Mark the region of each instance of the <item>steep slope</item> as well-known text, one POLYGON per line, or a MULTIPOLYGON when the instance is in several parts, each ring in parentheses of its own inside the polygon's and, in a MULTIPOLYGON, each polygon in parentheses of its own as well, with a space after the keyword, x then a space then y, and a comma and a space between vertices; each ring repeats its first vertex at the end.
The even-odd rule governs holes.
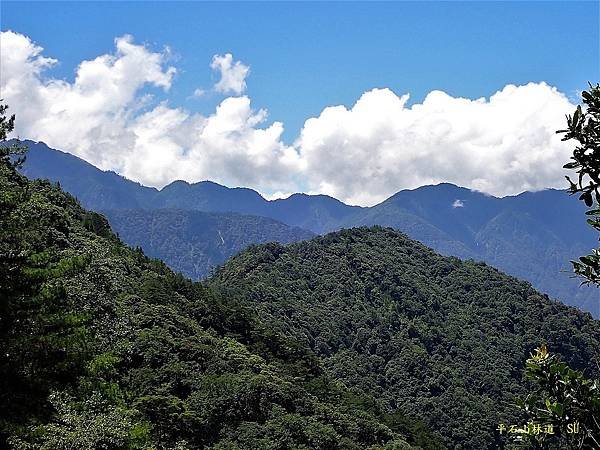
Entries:
MULTIPOLYGON (((343 228, 376 225, 393 227, 426 244, 442 254, 485 261, 508 273, 532 282, 536 288, 566 303, 588 311, 600 318, 600 294, 595 287, 580 288, 578 280, 571 278, 569 261, 589 252, 597 243, 595 235, 585 222, 583 204, 563 192, 554 190, 523 194, 513 197, 497 198, 446 183, 401 191, 380 204, 369 208, 352 207, 328 196, 295 194, 286 199, 268 201, 251 189, 226 187, 207 181, 191 184, 181 181, 174 182, 160 190, 144 187, 110 172, 102 172, 79 158, 49 148, 42 143, 29 143, 32 150, 23 170, 28 176, 60 182, 63 188, 79 198, 85 207, 96 210, 141 208, 146 209, 169 208, 210 212, 232 212, 269 217, 291 226, 297 226, 319 234, 343 228)), ((168 249, 170 254, 184 254, 177 259, 186 258, 189 247, 168 249)), ((201 260, 211 259, 209 255, 198 255, 201 260)), ((164 235, 163 239, 166 243, 171 238, 164 235)))
MULTIPOLYGON (((324 373, 317 359, 294 341, 282 337, 257 320, 249 310, 231 297, 223 297, 174 273, 164 265, 124 246, 112 233, 104 217, 81 208, 77 201, 46 181, 30 182, 15 172, 7 160, 0 157, 0 409, 0 447, 7 448, 7 438, 12 447, 20 449, 175 448, 239 449, 312 448, 319 449, 412 448, 383 422, 408 424, 403 420, 388 420, 371 399, 350 391, 324 373)), ((428 442, 432 439, 425 429, 410 439, 428 442)))
POLYGON ((150 207, 158 191, 127 179, 113 172, 103 171, 73 155, 49 148, 42 142, 26 141, 21 142, 28 147, 27 160, 21 171, 26 176, 31 179, 47 179, 59 183, 64 190, 76 196, 83 205, 89 209, 98 210, 110 208, 143 208, 150 207))
POLYGON ((516 396, 524 393, 523 362, 533 349, 543 343, 562 355, 573 367, 586 369, 597 376, 600 353, 600 323, 587 314, 553 301, 535 291, 529 284, 510 277, 484 264, 441 256, 394 230, 375 227, 345 230, 285 247, 273 244, 254 247, 231 259, 217 274, 213 283, 225 292, 235 291, 256 309, 261 319, 273 324, 280 331, 305 343, 319 355, 330 374, 385 401, 389 407, 413 412, 442 434, 448 447, 455 449, 491 449, 503 444, 496 431, 497 423, 519 423, 513 404, 516 396))
POLYGON ((297 227, 292 227, 269 218, 231 213, 207 213, 195 211, 160 209, 162 210, 108 210, 102 211, 109 221, 113 229, 126 244, 136 247, 141 247, 147 255, 162 260, 174 270, 196 280, 206 277, 213 268, 224 263, 227 259, 252 244, 271 242, 289 243, 314 237, 314 233, 297 227))

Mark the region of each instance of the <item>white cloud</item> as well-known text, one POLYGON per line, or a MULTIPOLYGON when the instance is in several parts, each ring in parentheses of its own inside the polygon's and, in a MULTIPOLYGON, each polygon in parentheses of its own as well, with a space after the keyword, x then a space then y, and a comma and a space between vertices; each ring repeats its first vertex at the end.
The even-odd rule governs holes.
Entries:
POLYGON ((130 178, 155 186, 162 186, 176 179, 182 179, 191 182, 208 179, 224 184, 242 186, 252 186, 262 190, 269 190, 284 185, 292 188, 288 175, 297 166, 298 156, 294 149, 283 144, 280 138, 283 131, 282 125, 276 122, 263 129, 255 127, 265 122, 266 112, 252 110, 249 97, 227 97, 211 116, 192 115, 180 109, 170 109, 165 103, 139 117, 129 126, 137 137, 132 152, 133 157, 128 159, 122 171, 130 178))
POLYGON ((389 89, 377 89, 364 93, 351 109, 340 106, 325 108, 319 117, 307 120, 296 144, 300 150, 309 184, 314 191, 322 192, 355 204, 370 205, 379 202, 401 189, 442 182, 448 182, 500 196, 564 184, 562 164, 569 159, 570 144, 561 141, 554 131, 564 126, 564 115, 575 108, 564 95, 545 83, 531 83, 524 86, 508 85, 488 99, 454 98, 441 91, 431 91, 422 103, 407 107, 408 95, 398 96, 389 89))
POLYGON ((183 109, 169 107, 167 101, 151 106, 151 99, 141 91, 147 84, 169 90, 175 73, 175 68, 165 66, 166 54, 151 52, 145 46, 135 44, 130 36, 115 39, 116 50, 114 55, 102 55, 91 61, 83 61, 77 69, 74 83, 44 78, 43 71, 57 61, 42 56, 42 49, 25 36, 12 32, 3 32, 0 37, 1 73, 0 90, 5 101, 17 116, 17 133, 20 137, 43 141, 53 147, 70 152, 103 169, 109 169, 147 185, 161 187, 176 179, 183 179, 192 182, 208 179, 225 184, 251 186, 264 190, 279 188, 293 190, 294 186, 289 174, 298 163, 297 151, 281 142, 282 124, 276 121, 265 128, 258 128, 265 123, 267 114, 265 110, 253 111, 247 96, 225 98, 212 115, 193 114, 183 109))
POLYGON ((352 108, 334 106, 325 108, 318 117, 308 119, 292 146, 282 142, 283 124, 279 122, 268 123, 266 110, 252 110, 250 98, 240 95, 244 90, 248 68, 228 54, 215 57, 212 66, 221 72, 220 90, 238 95, 223 100, 211 114, 205 116, 170 106, 166 101, 158 103, 144 91, 149 85, 168 92, 177 70, 167 65, 168 51, 154 52, 127 36, 115 39, 116 51, 82 63, 77 67, 74 82, 45 77, 45 70, 58 62, 44 55, 42 49, 25 36, 12 32, 3 32, 0 37, 0 89, 6 102, 17 116, 17 132, 20 137, 44 141, 51 146, 70 152, 104 169, 111 169, 143 184, 161 187, 178 178, 191 182, 209 179, 226 185, 251 187, 273 199, 300 190, 331 195, 352 204, 372 205, 402 189, 442 182, 450 182, 495 195, 504 195, 551 187, 564 187, 562 164, 569 159, 571 145, 560 141, 554 130, 564 127, 564 114, 572 112, 574 106, 565 95, 544 83, 532 83, 522 86, 508 85, 488 99, 455 98, 439 91, 430 92, 422 103, 407 107, 408 95, 399 96, 388 89, 374 89, 363 94, 352 108))
POLYGON ((214 87, 219 92, 227 94, 232 93, 238 95, 242 94, 246 88, 246 84, 245 80, 249 73, 250 68, 239 61, 234 62, 232 54, 228 53, 224 55, 215 55, 210 66, 214 70, 219 72, 221 77, 214 87))
POLYGON ((194 97, 201 97, 205 95, 206 93, 206 91, 200 88, 196 88, 198 89, 195 89, 192 95, 194 97))
POLYGON ((452 207, 455 208, 460 208, 464 207, 464 202, 461 200, 460 199, 456 199, 452 204, 452 207))
POLYGON ((115 39, 116 51, 114 55, 102 55, 93 60, 81 62, 77 69, 74 82, 44 78, 43 71, 57 61, 41 56, 42 49, 25 36, 9 31, 0 35, 1 64, 0 88, 4 99, 18 116, 17 131, 23 137, 43 140, 72 152, 102 167, 120 169, 123 156, 136 138, 127 127, 130 116, 148 99, 137 95, 143 86, 152 85, 168 91, 176 71, 174 67, 164 67, 164 54, 149 52, 145 47, 134 44, 130 35, 115 39))
POLYGON ((293 195, 294 193, 293 191, 287 192, 278 191, 271 193, 267 194, 263 194, 264 198, 271 201, 274 200, 282 199, 286 199, 293 195))

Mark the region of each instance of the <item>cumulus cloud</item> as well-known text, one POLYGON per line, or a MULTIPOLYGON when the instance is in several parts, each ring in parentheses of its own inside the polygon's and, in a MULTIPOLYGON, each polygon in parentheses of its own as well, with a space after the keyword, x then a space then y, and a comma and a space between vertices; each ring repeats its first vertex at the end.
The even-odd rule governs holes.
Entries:
POLYGON ((372 205, 403 189, 447 181, 498 196, 564 185, 562 164, 569 159, 570 145, 561 141, 554 131, 564 126, 564 115, 575 107, 563 93, 542 82, 519 86, 507 85, 489 98, 471 99, 453 97, 441 91, 430 92, 421 104, 408 105, 409 95, 399 95, 386 88, 365 92, 351 108, 340 106, 325 107, 318 117, 308 118, 293 145, 282 142, 283 123, 267 123, 267 111, 253 109, 249 98, 243 94, 248 68, 228 54, 215 57, 211 66, 222 74, 217 89, 236 95, 224 99, 210 115, 196 114, 154 99, 147 88, 168 93, 177 71, 168 65, 168 51, 153 51, 126 36, 115 39, 115 51, 78 64, 73 82, 46 77, 46 70, 58 63, 27 37, 10 31, 0 35, 0 91, 16 116, 19 137, 40 140, 81 157, 103 169, 114 170, 143 184, 161 187, 178 178, 192 182, 208 179, 227 185, 253 187, 271 199, 299 191, 327 194, 353 204, 372 205))
POLYGON ((265 128, 256 128, 266 120, 266 111, 253 111, 248 96, 226 98, 211 116, 192 115, 181 109, 171 109, 165 103, 137 118, 130 126, 137 138, 132 149, 132 156, 122 170, 130 178, 155 186, 162 186, 173 180, 181 179, 193 182, 208 179, 230 185, 252 186, 264 191, 284 185, 290 186, 289 173, 294 171, 298 161, 298 153, 292 148, 281 143, 282 123, 275 122, 265 128))
POLYGON ((464 202, 461 200, 460 199, 456 199, 452 204, 452 207, 455 208, 460 208, 464 207, 464 202))
POLYGON ((145 98, 136 96, 144 85, 151 85, 167 91, 170 87, 176 71, 174 67, 164 67, 165 54, 149 52, 145 47, 134 44, 131 36, 125 36, 115 39, 116 52, 111 55, 103 55, 92 60, 80 62, 73 83, 57 79, 46 79, 43 75, 44 70, 55 64, 56 60, 42 56, 42 48, 32 43, 30 39, 20 34, 9 31, 1 33, 0 46, 1 69, 0 84, 3 98, 18 115, 17 132, 24 137, 43 140, 72 152, 102 167, 120 168, 123 154, 135 139, 134 134, 126 127, 131 115, 144 104, 145 98))
POLYGON ((216 91, 227 94, 232 93, 238 95, 242 94, 246 89, 246 82, 245 80, 249 73, 250 68, 242 63, 241 61, 234 61, 231 52, 224 55, 215 55, 210 66, 214 70, 219 72, 221 77, 214 87, 216 91))
POLYGON ((298 155, 295 149, 282 143, 283 124, 276 122, 262 128, 267 116, 266 110, 252 110, 249 98, 245 96, 225 98, 211 115, 193 114, 183 109, 170 107, 166 100, 157 104, 142 90, 149 85, 168 90, 171 86, 176 70, 166 65, 167 53, 153 52, 144 46, 135 44, 130 35, 115 39, 115 52, 82 62, 77 68, 74 82, 44 78, 44 70, 56 63, 54 59, 43 57, 41 48, 25 36, 10 31, 1 33, 1 63, 0 90, 5 101, 17 116, 17 133, 20 137, 43 141, 51 146, 74 154, 105 170, 109 169, 147 185, 161 187, 176 179, 183 179, 192 182, 208 179, 225 184, 251 186, 262 190, 295 189, 290 175, 298 164, 298 155))
POLYGON ((554 186, 564 186, 562 164, 569 159, 570 145, 560 140, 554 131, 564 126, 564 114, 572 111, 574 107, 564 94, 542 82, 520 86, 508 85, 488 99, 482 98, 474 100, 453 97, 441 91, 431 91, 422 103, 407 107, 408 95, 398 96, 389 89, 375 89, 363 94, 351 109, 339 106, 325 108, 318 117, 307 120, 296 143, 301 152, 302 161, 308 169, 306 173, 313 190, 331 195, 355 204, 373 205, 403 188, 415 188, 422 185, 448 182, 501 196, 554 186))

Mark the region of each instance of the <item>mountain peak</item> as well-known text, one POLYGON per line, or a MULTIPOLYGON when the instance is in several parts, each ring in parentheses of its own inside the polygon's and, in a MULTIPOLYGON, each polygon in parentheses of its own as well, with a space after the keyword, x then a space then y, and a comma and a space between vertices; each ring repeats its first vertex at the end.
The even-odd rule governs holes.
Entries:
POLYGON ((178 186, 191 186, 189 185, 191 184, 184 180, 176 180, 172 182, 171 182, 161 189, 162 190, 169 187, 178 186))

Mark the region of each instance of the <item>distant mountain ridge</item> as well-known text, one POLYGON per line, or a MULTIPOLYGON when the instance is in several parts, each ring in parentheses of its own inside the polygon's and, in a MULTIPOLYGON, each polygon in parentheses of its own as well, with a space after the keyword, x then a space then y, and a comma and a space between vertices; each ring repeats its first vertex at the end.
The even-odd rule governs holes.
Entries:
POLYGON ((103 171, 75 156, 49 147, 42 142, 23 141, 29 149, 26 163, 21 173, 32 179, 45 178, 60 183, 61 187, 78 198, 84 207, 96 210, 129 209, 170 209, 197 210, 207 212, 231 212, 269 217, 291 225, 308 229, 315 233, 323 233, 337 228, 339 223, 363 208, 347 205, 336 199, 323 195, 309 196, 305 194, 295 194, 287 199, 268 201, 257 192, 248 188, 229 188, 210 181, 204 181, 191 184, 181 180, 174 181, 160 190, 142 185, 109 171, 103 171))
MULTIPOLYGON (((111 172, 105 172, 74 156, 48 147, 43 143, 24 141, 31 148, 22 173, 31 178, 46 178, 59 183, 64 189, 77 197, 85 208, 103 211, 129 209, 161 210, 170 209, 219 213, 236 213, 270 218, 292 227, 300 227, 313 233, 322 234, 340 229, 366 225, 380 225, 396 228, 443 254, 484 261, 508 273, 529 281, 538 289, 571 305, 575 305, 600 317, 600 294, 597 288, 580 288, 578 280, 571 278, 569 260, 586 253, 597 244, 595 235, 585 222, 583 204, 562 191, 552 189, 498 198, 447 183, 398 192, 380 204, 367 208, 347 205, 336 199, 323 195, 294 194, 290 198, 268 201, 255 191, 247 188, 230 188, 208 181, 190 184, 184 181, 175 181, 160 190, 143 186, 111 172)), ((125 242, 135 245, 133 237, 150 230, 137 227, 133 229, 115 227, 125 242)), ((169 250, 170 254, 187 251, 186 247, 169 250)), ((165 261, 173 267, 174 261, 165 257, 165 261)))

